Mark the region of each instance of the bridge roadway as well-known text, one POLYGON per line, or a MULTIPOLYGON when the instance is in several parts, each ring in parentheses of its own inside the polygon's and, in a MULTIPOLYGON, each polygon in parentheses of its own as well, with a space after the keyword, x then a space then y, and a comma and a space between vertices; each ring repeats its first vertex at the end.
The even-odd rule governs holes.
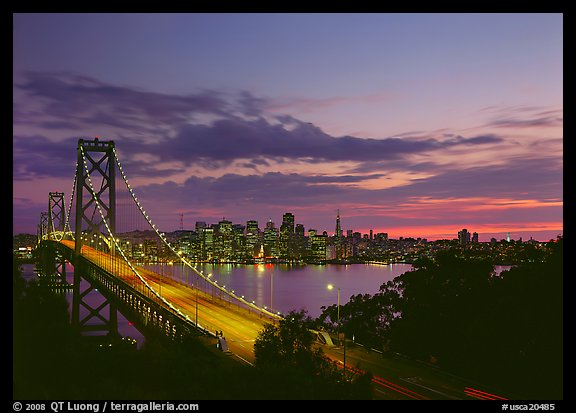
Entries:
MULTIPOLYGON (((236 356, 251 364, 254 364, 254 352, 253 345, 258 333, 265 325, 273 320, 246 308, 217 296, 213 296, 199 289, 181 284, 175 281, 161 276, 149 270, 135 266, 142 277, 150 286, 158 291, 162 297, 188 316, 192 320, 196 320, 196 307, 198 311, 197 321, 199 325, 213 332, 222 331, 231 352, 236 356)), ((116 257, 83 245, 80 253, 87 259, 112 274, 130 284, 136 278, 132 271, 122 257, 116 257)), ((74 251, 75 241, 62 240, 61 243, 74 251)), ((140 280, 136 281, 141 284, 140 280)))

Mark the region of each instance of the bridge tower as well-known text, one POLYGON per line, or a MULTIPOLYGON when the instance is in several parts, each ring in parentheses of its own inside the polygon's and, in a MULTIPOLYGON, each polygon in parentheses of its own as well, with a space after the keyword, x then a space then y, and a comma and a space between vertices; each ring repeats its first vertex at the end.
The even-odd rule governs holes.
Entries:
POLYGON ((38 243, 40 243, 45 235, 48 233, 48 213, 46 212, 41 212, 40 218, 40 222, 38 225, 37 235, 38 237, 38 243))
MULTIPOLYGON (((113 253, 114 242, 109 238, 114 236, 116 228, 116 203, 115 172, 116 164, 113 141, 99 141, 97 136, 94 140, 78 139, 77 156, 75 207, 75 256, 79 258, 83 242, 93 236, 102 237, 113 253)), ((72 316, 72 323, 82 332, 104 331, 108 337, 118 337, 117 316, 117 306, 114 299, 110 299, 100 294, 101 302, 95 306, 92 301, 85 299, 89 293, 98 289, 90 281, 86 274, 90 269, 82 264, 82 260, 76 258, 74 268, 74 282, 72 316), (87 310, 87 315, 81 318, 80 309, 87 310), (85 289, 81 279, 85 280, 89 284, 85 289), (109 311, 104 311, 107 306, 109 311)))
POLYGON ((63 232, 66 221, 65 216, 64 193, 60 192, 49 192, 48 220, 48 229, 49 239, 57 239, 55 232, 63 232))
MULTIPOLYGON (((83 242, 83 233, 89 236, 101 236, 105 238, 115 233, 116 225, 116 201, 114 141, 99 141, 97 136, 94 140, 79 139, 77 153, 78 158, 76 174, 75 245, 75 253, 79 255, 83 242), (101 216, 97 209, 96 201, 102 210, 104 217, 112 234, 104 234, 106 229, 101 216), (94 189, 94 194, 92 191, 85 166, 85 161, 94 189), (89 196, 85 201, 83 192, 86 187, 89 196)), ((113 242, 108 245, 114 246, 113 242)))
MULTIPOLYGON (((63 239, 66 222, 66 217, 64 197, 64 193, 60 192, 49 192, 48 212, 46 233, 49 240, 59 241, 63 239)), ((57 279, 61 282, 66 282, 66 261, 62 254, 57 253, 55 254, 50 254, 49 261, 45 262, 46 266, 45 267, 46 274, 57 279)))

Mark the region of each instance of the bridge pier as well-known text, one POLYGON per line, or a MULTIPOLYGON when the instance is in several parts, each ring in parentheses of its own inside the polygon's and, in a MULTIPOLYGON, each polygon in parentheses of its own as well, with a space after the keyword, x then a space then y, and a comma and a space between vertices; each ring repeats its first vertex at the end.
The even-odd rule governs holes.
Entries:
POLYGON ((66 285, 66 258, 58 251, 53 249, 44 244, 40 244, 36 263, 40 270, 39 275, 40 280, 49 284, 50 285, 66 285))
POLYGON ((107 337, 115 339, 120 337, 118 330, 118 324, 117 307, 114 299, 110 299, 104 295, 100 293, 99 296, 103 301, 98 304, 88 303, 86 297, 93 291, 98 291, 97 287, 90 281, 88 277, 82 275, 92 270, 77 260, 75 267, 74 272, 73 303, 72 306, 72 324, 81 334, 85 335, 90 332, 104 332, 107 337), (87 310, 88 314, 81 318, 81 308, 87 310), (88 284, 87 288, 83 289, 83 280, 88 284))

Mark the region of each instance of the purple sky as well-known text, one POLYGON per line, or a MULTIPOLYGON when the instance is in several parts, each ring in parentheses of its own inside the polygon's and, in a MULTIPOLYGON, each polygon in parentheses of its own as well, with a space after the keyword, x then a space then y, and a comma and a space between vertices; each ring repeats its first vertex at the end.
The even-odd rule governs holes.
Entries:
POLYGON ((197 220, 214 223, 224 217, 238 224, 255 218, 263 228, 268 218, 280 224, 283 212, 294 212, 297 223, 320 230, 334 231, 336 210, 340 209, 343 230, 386 232, 392 237, 454 238, 462 227, 479 233, 481 241, 507 236, 548 240, 563 232, 563 16, 559 14, 53 14, 15 14, 13 18, 13 233, 35 233, 41 211, 47 210, 48 191, 64 191, 67 202, 72 188, 78 138, 113 139, 132 187, 157 226, 166 232, 179 228, 181 212, 188 228, 197 220))

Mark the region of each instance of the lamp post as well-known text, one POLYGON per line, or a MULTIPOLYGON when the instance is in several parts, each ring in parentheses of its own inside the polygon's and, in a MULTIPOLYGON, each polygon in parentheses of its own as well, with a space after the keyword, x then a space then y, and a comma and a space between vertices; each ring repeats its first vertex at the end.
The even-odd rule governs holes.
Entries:
MULTIPOLYGON (((340 289, 338 286, 337 291, 337 334, 339 343, 342 344, 342 340, 340 338, 340 323, 341 325, 340 316, 340 289)), ((344 373, 346 370, 346 346, 345 333, 343 333, 344 334, 343 347, 343 365, 344 373)), ((327 290, 333 290, 334 286, 332 284, 328 284, 327 288, 329 289, 327 290)))
MULTIPOLYGON (((339 331, 340 327, 340 289, 338 286, 337 291, 337 332, 338 340, 340 341, 339 331)), ((328 290, 333 290, 334 288, 334 286, 332 284, 328 284, 327 287, 328 290)))
POLYGON ((197 282, 195 288, 196 292, 195 297, 196 295, 195 312, 195 322, 197 328, 198 326, 198 294, 199 282, 198 284, 199 279, 197 277, 197 282))

